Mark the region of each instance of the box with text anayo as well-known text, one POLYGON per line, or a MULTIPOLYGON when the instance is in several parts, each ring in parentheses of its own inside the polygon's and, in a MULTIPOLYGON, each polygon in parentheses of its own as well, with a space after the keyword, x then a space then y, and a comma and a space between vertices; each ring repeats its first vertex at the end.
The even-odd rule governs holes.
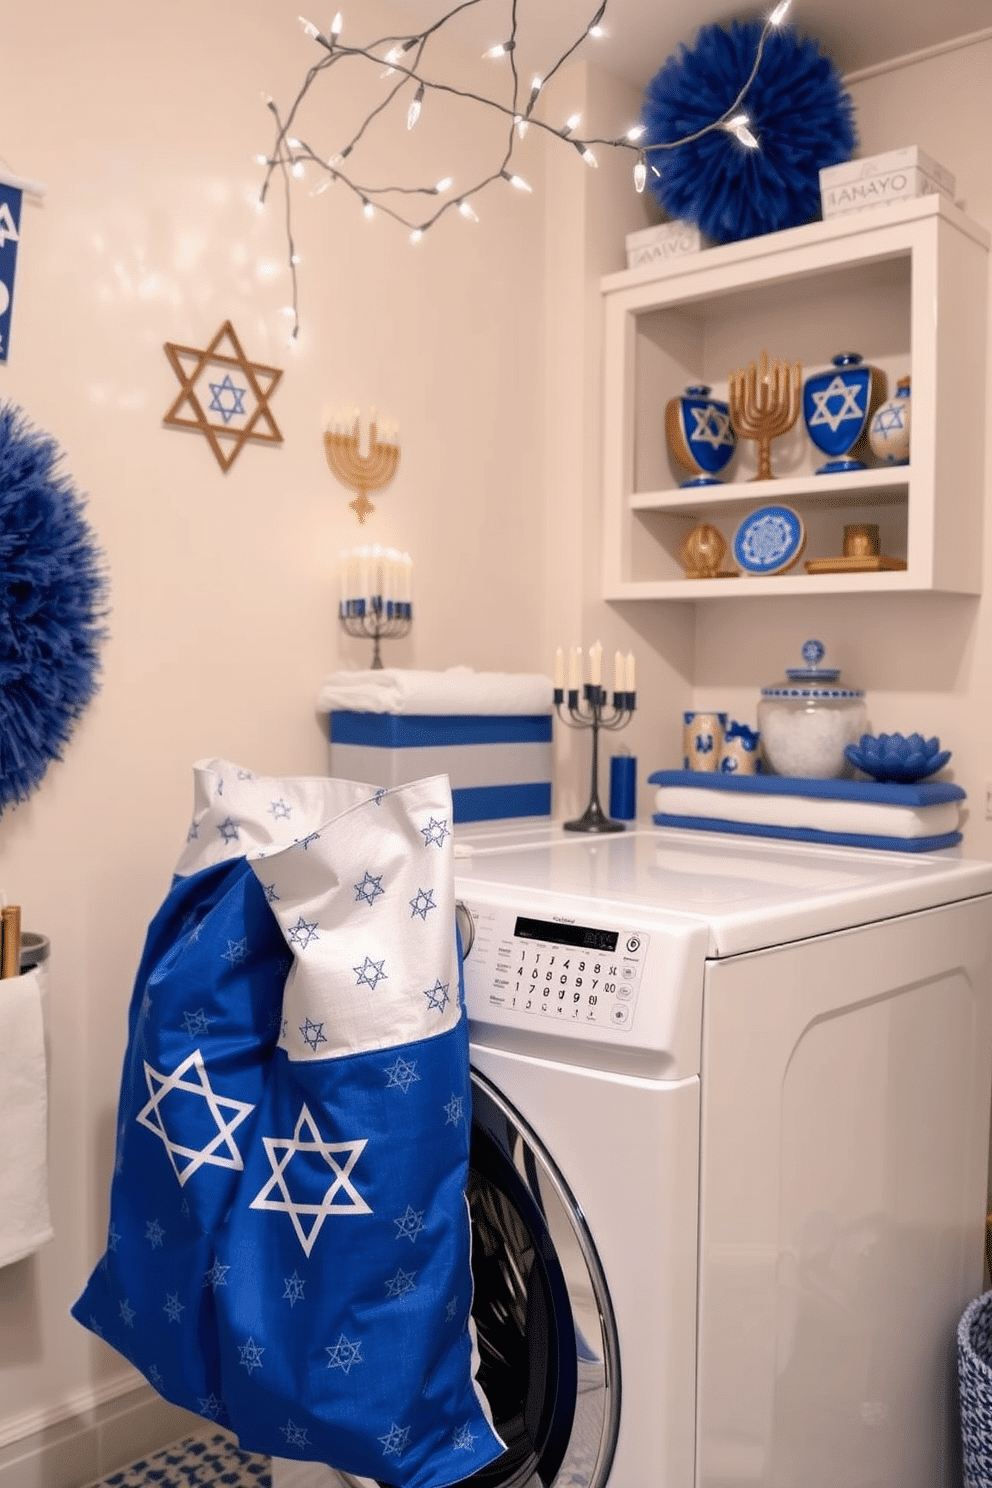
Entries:
POLYGON ((662 263, 672 258, 679 257, 699 251, 702 245, 700 230, 686 221, 676 219, 642 230, 627 234, 625 240, 628 269, 662 263))
POLYGON ((916 146, 911 146, 862 159, 856 159, 819 170, 822 216, 826 219, 875 205, 938 193, 953 203, 956 178, 949 171, 916 146))

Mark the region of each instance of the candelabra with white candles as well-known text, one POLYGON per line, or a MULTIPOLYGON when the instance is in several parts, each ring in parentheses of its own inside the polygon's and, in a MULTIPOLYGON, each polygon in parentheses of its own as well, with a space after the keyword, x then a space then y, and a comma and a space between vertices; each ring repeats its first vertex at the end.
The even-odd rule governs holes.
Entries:
POLYGON ((586 680, 582 648, 570 647, 568 655, 567 688, 564 650, 558 646, 555 659, 553 698, 557 715, 566 726, 591 731, 592 742, 591 783, 589 802, 582 816, 564 823, 565 831, 614 832, 625 830, 625 823, 610 819, 601 807, 598 790, 598 750, 600 729, 616 733, 630 722, 636 707, 636 668, 633 654, 616 651, 614 662, 614 686, 611 702, 602 683, 603 647, 598 640, 588 651, 588 680, 586 680))
POLYGON ((374 544, 341 552, 339 575, 339 619, 346 633, 353 637, 364 637, 373 640, 372 669, 383 669, 380 646, 382 639, 399 639, 408 635, 412 622, 411 580, 412 562, 409 554, 374 544))

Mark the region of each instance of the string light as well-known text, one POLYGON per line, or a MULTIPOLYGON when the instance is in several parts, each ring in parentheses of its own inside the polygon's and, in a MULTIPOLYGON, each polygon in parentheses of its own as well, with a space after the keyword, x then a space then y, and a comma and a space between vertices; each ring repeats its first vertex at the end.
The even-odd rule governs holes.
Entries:
POLYGON ((725 121, 723 126, 726 131, 734 135, 740 143, 749 148, 758 148, 758 141, 749 128, 749 120, 747 114, 739 114, 725 121))
POLYGON ((281 176, 285 193, 285 220, 292 291, 293 338, 299 330, 297 263, 292 230, 292 182, 305 176, 307 167, 324 174, 309 192, 316 197, 335 183, 356 194, 366 219, 383 213, 408 230, 411 243, 419 243, 428 229, 447 211, 454 210, 470 221, 480 220, 469 200, 499 179, 527 194, 533 189, 512 167, 516 147, 531 126, 574 146, 583 161, 594 169, 598 164, 593 145, 630 150, 636 155, 632 178, 636 193, 644 192, 649 168, 656 177, 661 174, 649 158, 650 153, 677 149, 715 130, 727 131, 747 149, 761 148, 740 108, 759 70, 768 35, 784 21, 791 0, 778 0, 761 31, 751 72, 738 94, 723 114, 693 133, 670 141, 643 144, 644 125, 634 125, 618 138, 580 137, 574 133, 582 119, 576 112, 560 128, 546 123, 533 112, 547 85, 587 39, 603 37, 607 0, 603 0, 586 26, 542 75, 533 76, 525 102, 515 59, 518 34, 518 0, 513 3, 510 35, 483 53, 485 60, 506 61, 510 76, 509 97, 504 100, 428 77, 423 69, 426 49, 449 22, 462 12, 488 0, 460 0, 421 33, 384 37, 365 45, 342 45, 343 16, 336 13, 326 36, 306 16, 297 17, 306 38, 320 48, 284 118, 269 93, 262 93, 263 102, 274 118, 276 130, 272 151, 254 158, 266 170, 257 205, 264 207, 274 174, 281 176), (501 157, 457 196, 438 201, 431 215, 419 221, 403 211, 402 197, 441 198, 453 183, 448 176, 433 185, 373 186, 354 177, 348 160, 375 120, 387 112, 411 82, 416 89, 405 114, 408 131, 419 121, 428 91, 448 94, 502 115, 507 126, 501 157), (395 79, 348 140, 329 157, 290 131, 311 89, 338 64, 361 59, 378 67, 380 79, 395 79))
POLYGON ((421 113, 423 100, 425 93, 425 84, 421 83, 418 88, 414 98, 409 107, 407 117, 407 129, 410 130, 415 126, 419 119, 421 113))
POLYGON ((395 45, 387 53, 385 59, 394 68, 396 63, 400 62, 404 56, 416 46, 418 38, 413 37, 395 45))

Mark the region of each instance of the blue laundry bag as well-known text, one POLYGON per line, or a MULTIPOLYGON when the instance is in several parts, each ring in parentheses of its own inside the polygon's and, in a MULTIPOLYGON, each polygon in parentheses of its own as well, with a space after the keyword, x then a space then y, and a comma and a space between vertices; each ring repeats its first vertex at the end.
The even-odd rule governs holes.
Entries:
POLYGON ((128 1358, 167 1399, 231 1429, 245 1449, 318 1462, 404 1488, 440 1488, 479 1471, 504 1451, 477 1379, 466 1187, 471 1115, 468 1043, 454 915, 450 789, 444 776, 386 790, 331 779, 267 779, 218 759, 195 766, 195 815, 170 893, 150 926, 130 1008, 107 1246, 72 1314, 128 1358))

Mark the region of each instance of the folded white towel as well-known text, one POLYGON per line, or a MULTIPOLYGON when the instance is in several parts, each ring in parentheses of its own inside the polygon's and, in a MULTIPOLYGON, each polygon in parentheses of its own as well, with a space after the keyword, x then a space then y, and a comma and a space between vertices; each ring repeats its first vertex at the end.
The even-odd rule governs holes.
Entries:
POLYGON ((510 715, 549 713, 552 706, 552 679, 541 674, 476 672, 466 667, 454 667, 444 671, 422 671, 393 668, 333 673, 325 679, 318 697, 318 709, 322 714, 337 710, 420 715, 510 715))
POLYGON ((41 973, 37 969, 20 976, 0 980, 0 1154, 0 1268, 26 1257, 53 1237, 48 1200, 47 1151, 47 1078, 44 1040, 41 973))
POLYGON ((705 788, 662 786, 655 793, 655 811, 669 815, 715 819, 749 824, 772 825, 858 835, 910 838, 942 835, 959 829, 959 802, 953 801, 917 807, 863 801, 823 798, 812 796, 734 792, 705 788))

